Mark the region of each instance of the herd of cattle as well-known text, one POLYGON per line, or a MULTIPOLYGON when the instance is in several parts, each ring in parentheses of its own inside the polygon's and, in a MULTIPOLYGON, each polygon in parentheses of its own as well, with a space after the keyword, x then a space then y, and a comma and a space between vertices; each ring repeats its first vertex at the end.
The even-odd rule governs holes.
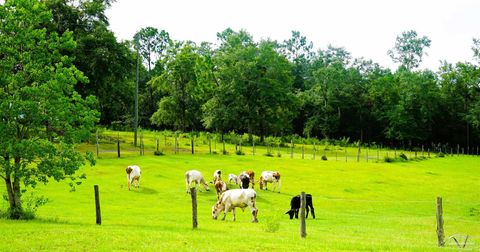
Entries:
MULTIPOLYGON (((213 178, 211 182, 216 190, 217 194, 217 202, 212 208, 212 218, 216 219, 223 210, 224 214, 222 220, 225 220, 227 212, 232 211, 234 222, 236 218, 235 208, 239 207, 243 210, 248 206, 252 215, 252 222, 258 222, 257 216, 258 212, 256 205, 256 193, 254 189, 255 183, 255 174, 253 170, 245 171, 238 175, 232 174, 228 174, 228 184, 238 186, 238 189, 228 189, 227 183, 222 180, 222 174, 220 170, 216 170, 213 174, 213 178), (251 189, 249 188, 251 184, 251 189)), ((260 176, 259 183, 261 190, 267 190, 267 184, 272 183, 272 191, 277 190, 280 194, 281 181, 279 171, 263 171, 260 176)), ((186 190, 189 194, 191 186, 196 187, 200 186, 209 192, 209 185, 205 180, 201 172, 194 170, 190 170, 185 173, 186 190)), ((132 184, 138 188, 140 184, 141 171, 139 166, 135 165, 130 165, 126 169, 129 191, 132 184)), ((290 210, 285 213, 290 215, 290 219, 297 218, 300 207, 300 194, 292 198, 290 204, 290 210)), ((315 218, 311 194, 306 194, 306 218, 311 210, 312 217, 315 218)))

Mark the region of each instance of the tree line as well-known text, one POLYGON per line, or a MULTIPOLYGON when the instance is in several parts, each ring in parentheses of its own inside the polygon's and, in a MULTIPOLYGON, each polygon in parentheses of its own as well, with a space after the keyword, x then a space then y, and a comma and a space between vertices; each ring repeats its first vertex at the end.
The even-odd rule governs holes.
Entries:
POLYGON ((144 128, 192 131, 239 132, 263 137, 290 135, 334 139, 344 137, 365 142, 411 145, 434 142, 468 145, 479 143, 480 136, 479 40, 473 39, 472 52, 477 64, 462 62, 455 63, 443 62, 437 70, 418 70, 431 42, 428 37, 418 35, 414 30, 401 33, 392 44, 392 49, 386 52, 399 67, 393 71, 365 58, 353 58, 345 48, 330 46, 318 49, 298 31, 292 31, 291 38, 283 41, 263 40, 257 41, 245 30, 235 31, 229 28, 217 33, 217 43, 171 40, 169 32, 151 27, 140 28, 131 41, 119 42, 110 30, 105 11, 115 1, 109 0, 68 0, 45 0, 53 16, 45 27, 60 34, 71 31, 78 46, 71 53, 73 63, 88 79, 88 83, 81 83, 75 87, 82 97, 93 95, 97 97, 97 108, 101 113, 100 124, 120 129, 132 129, 134 123, 136 68, 139 61, 138 77, 139 87, 139 125, 144 128))

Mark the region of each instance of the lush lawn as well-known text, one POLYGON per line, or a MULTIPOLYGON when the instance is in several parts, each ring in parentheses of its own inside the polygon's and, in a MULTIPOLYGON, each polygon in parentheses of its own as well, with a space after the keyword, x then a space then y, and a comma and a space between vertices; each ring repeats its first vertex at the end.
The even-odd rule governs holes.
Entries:
MULTIPOLYGON (((48 197, 50 202, 38 210, 38 219, 31 221, 12 221, 0 219, 0 251, 45 250, 49 251, 66 250, 70 251, 89 250, 205 251, 330 251, 334 250, 369 251, 424 251, 437 250, 435 211, 435 200, 437 196, 443 196, 446 237, 455 234, 466 234, 470 236, 467 249, 480 251, 480 158, 460 156, 399 163, 348 162, 331 160, 291 159, 286 154, 281 158, 258 155, 254 156, 191 154, 152 156, 150 150, 145 157, 127 156, 119 159, 106 156, 99 159, 96 166, 84 168, 89 178, 74 192, 69 192, 68 184, 53 182, 46 187, 40 186, 37 193, 48 197), (214 191, 198 193, 199 229, 191 229, 191 197, 185 193, 184 172, 190 169, 199 169, 209 180, 214 170, 221 169, 225 179, 228 172, 237 174, 242 170, 253 169, 258 177, 262 170, 279 170, 282 175, 282 192, 260 191, 257 187, 259 215, 259 223, 252 223, 249 211, 237 211, 237 221, 233 223, 231 213, 227 215, 227 221, 212 220, 210 211, 217 198, 214 191), (302 191, 312 194, 317 219, 307 219, 307 239, 299 238, 299 220, 290 220, 285 213, 289 208, 290 198, 302 191), (128 191, 126 185, 125 166, 137 163, 142 169, 141 188, 128 191), (99 184, 102 212, 102 226, 95 225, 95 215, 93 185, 99 184)), ((453 241, 449 240, 446 247, 454 249, 453 241)), ((6 201, 1 201, 0 209, 6 209, 6 201)), ((5 194, 5 188, 0 185, 0 193, 5 194)))

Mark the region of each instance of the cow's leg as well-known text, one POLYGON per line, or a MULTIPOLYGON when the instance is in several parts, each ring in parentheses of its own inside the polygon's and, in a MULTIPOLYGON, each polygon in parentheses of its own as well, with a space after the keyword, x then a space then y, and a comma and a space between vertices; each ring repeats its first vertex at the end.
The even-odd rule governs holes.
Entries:
POLYGON ((295 209, 294 214, 295 212, 295 218, 298 219, 298 215, 299 209, 295 209))
POLYGON ((281 181, 282 180, 278 180, 277 182, 278 186, 278 193, 280 193, 281 181))
POLYGON ((227 212, 231 211, 230 210, 230 204, 226 203, 228 204, 225 204, 224 212, 224 216, 223 216, 222 220, 225 220, 227 212))
POLYGON ((313 206, 313 204, 311 205, 310 206, 313 219, 315 219, 315 214, 313 206))
POLYGON ((309 210, 309 206, 308 205, 305 207, 306 211, 306 218, 308 218, 309 210))
POLYGON ((232 210, 233 216, 233 221, 236 221, 236 215, 235 208, 234 206, 232 210))

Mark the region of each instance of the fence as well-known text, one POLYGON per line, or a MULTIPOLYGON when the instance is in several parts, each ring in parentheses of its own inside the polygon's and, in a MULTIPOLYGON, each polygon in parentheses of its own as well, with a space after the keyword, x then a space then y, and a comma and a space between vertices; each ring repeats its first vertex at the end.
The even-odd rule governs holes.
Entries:
POLYGON ((95 146, 87 145, 86 148, 97 154, 98 157, 102 157, 151 155, 155 154, 159 155, 194 154, 231 155, 242 155, 267 156, 279 158, 332 161, 355 162, 390 162, 400 158, 418 160, 438 156, 440 151, 442 156, 478 155, 479 147, 468 148, 470 152, 465 154, 465 149, 457 145, 456 152, 454 148, 440 147, 425 148, 424 146, 418 147, 413 150, 403 150, 396 148, 382 148, 382 146, 353 144, 349 146, 342 146, 318 143, 306 144, 301 138, 297 141, 269 143, 261 145, 257 142, 249 143, 240 137, 234 143, 223 141, 219 135, 202 132, 198 134, 167 132, 141 132, 138 146, 134 147, 134 132, 99 131, 95 137, 95 146))

